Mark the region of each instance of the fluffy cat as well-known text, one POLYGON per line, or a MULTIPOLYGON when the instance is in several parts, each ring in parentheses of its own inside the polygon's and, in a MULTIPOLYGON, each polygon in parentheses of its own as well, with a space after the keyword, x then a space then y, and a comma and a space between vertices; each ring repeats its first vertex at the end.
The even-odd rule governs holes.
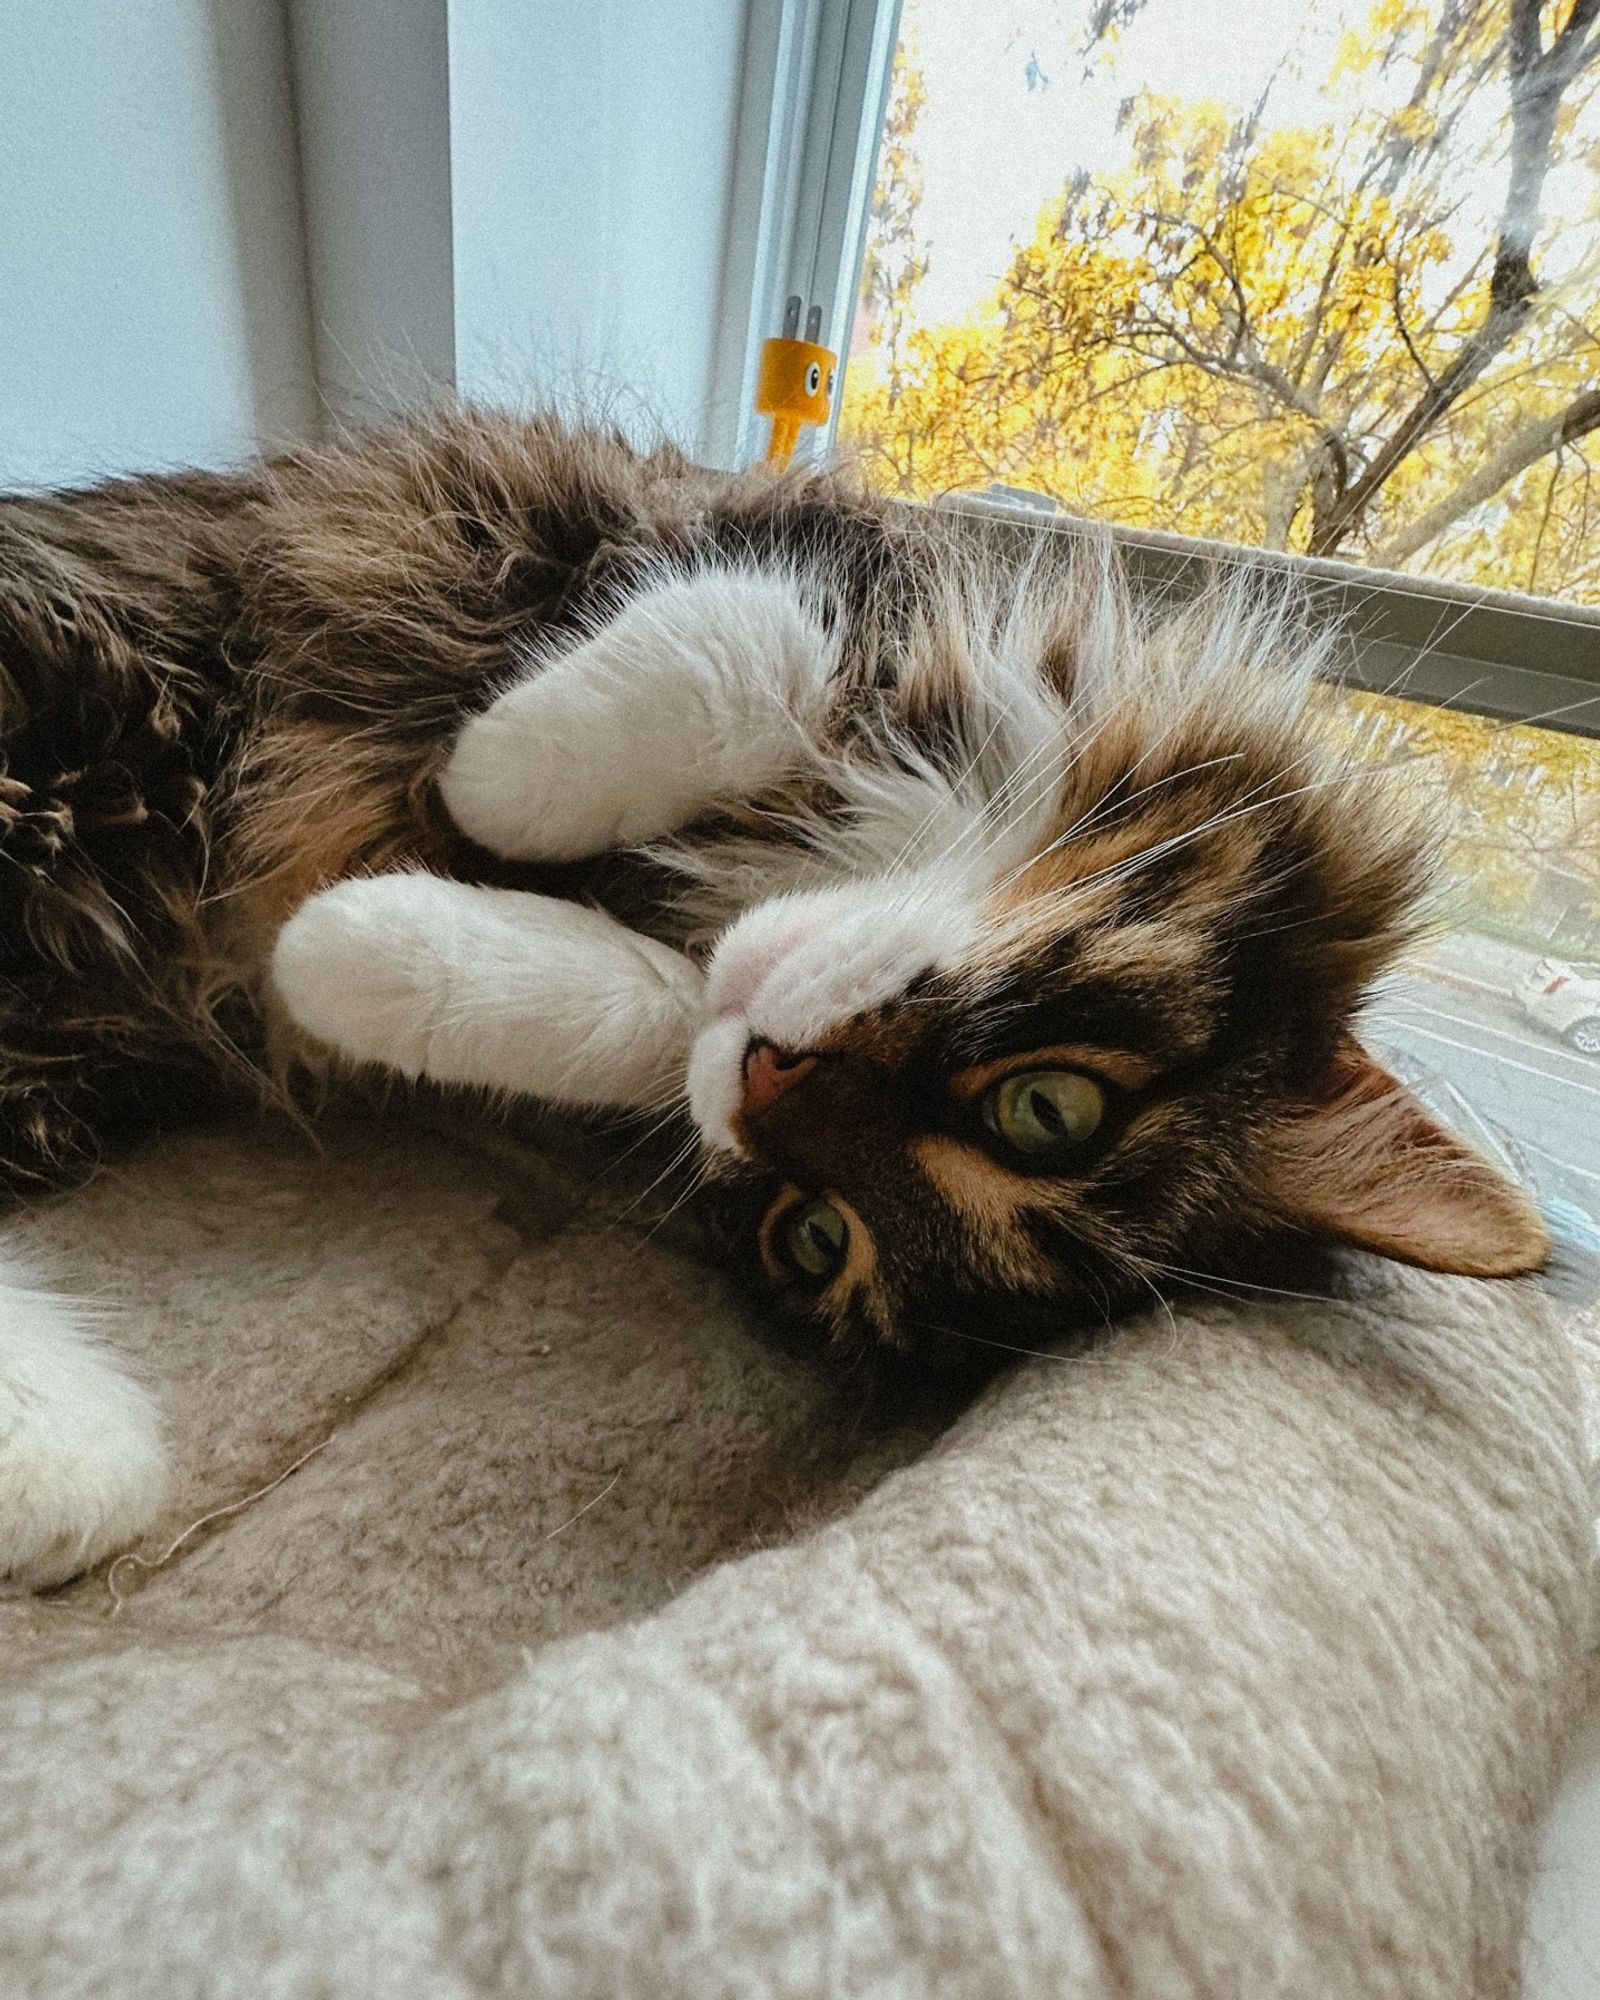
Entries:
MULTIPOLYGON (((1236 582, 1161 614, 1132 600, 1103 542, 1005 574, 939 517, 894 510, 828 473, 720 475, 595 434, 467 411, 234 475, 147 479, 0 507, 0 998, 0 1183, 15 1194, 60 1179, 161 1104, 269 1082, 298 1052, 572 1106, 688 1110, 712 1223, 755 1283, 845 1348, 927 1356, 1031 1344, 1123 1310, 1163 1281, 1239 1271, 1286 1235, 1352 1243, 1436 1268, 1493 1276, 1536 1268, 1546 1241, 1531 1205, 1376 1067, 1351 1033, 1365 991, 1411 933, 1429 850, 1413 813, 1343 764, 1305 710, 1322 648, 1262 586, 1236 582)), ((52 1581, 136 1535, 161 1496, 154 1411, 69 1310, 0 1273, 0 1575, 52 1581)))

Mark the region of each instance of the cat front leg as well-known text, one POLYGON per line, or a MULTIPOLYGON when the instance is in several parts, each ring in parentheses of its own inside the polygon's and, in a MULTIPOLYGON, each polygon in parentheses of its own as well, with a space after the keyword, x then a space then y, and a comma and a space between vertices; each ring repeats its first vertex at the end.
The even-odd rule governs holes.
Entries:
POLYGON ((167 1494, 168 1468, 156 1403, 71 1304, 49 1293, 17 1262, 0 1250, 0 1584, 38 1588, 60 1583, 134 1541, 149 1527, 167 1494))
POLYGON ((653 583, 592 634, 551 658, 531 662, 526 675, 461 730, 439 780, 444 805, 460 829, 492 853, 515 860, 573 860, 662 837, 718 803, 747 799, 802 768, 825 712, 837 663, 837 643, 791 581, 750 571, 710 569, 653 583))
POLYGON ((279 933, 272 960, 272 983, 294 1025, 352 1062, 378 1064, 415 1079, 509 1092, 569 1107, 647 1108, 670 1102, 682 1089, 703 987, 701 971, 685 956, 627 929, 604 912, 522 891, 476 887, 418 872, 343 881, 309 898, 279 933))

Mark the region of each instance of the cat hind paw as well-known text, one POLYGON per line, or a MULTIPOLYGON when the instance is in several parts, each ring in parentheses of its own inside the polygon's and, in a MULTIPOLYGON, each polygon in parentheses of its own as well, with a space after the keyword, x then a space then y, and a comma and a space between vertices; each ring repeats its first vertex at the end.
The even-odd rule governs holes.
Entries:
POLYGON ((113 1355, 82 1329, 63 1302, 0 1280, 0 1585, 34 1590, 64 1582, 136 1540, 151 1525, 168 1492, 168 1464, 156 1402, 113 1355))

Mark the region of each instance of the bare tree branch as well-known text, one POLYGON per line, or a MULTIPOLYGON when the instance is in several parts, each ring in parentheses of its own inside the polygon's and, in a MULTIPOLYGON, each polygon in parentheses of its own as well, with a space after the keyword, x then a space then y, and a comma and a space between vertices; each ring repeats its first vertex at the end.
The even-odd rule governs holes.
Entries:
POLYGON ((1474 506, 1484 502, 1546 454, 1560 450, 1600 428, 1600 388, 1581 395, 1557 414, 1525 421, 1452 492, 1374 550, 1372 560, 1382 567, 1398 567, 1474 506))
MULTIPOLYGON (((1132 345, 1136 340, 1158 338, 1170 342, 1188 362, 1208 373, 1262 388, 1317 429, 1319 453, 1324 456, 1331 470, 1331 485, 1341 493, 1349 478, 1350 464, 1349 448, 1339 428, 1330 423, 1318 403, 1250 343, 1251 352, 1244 355, 1219 355, 1200 346, 1177 325, 1152 314, 1124 330, 1121 340, 1108 341, 1108 345, 1132 345)), ((1135 346, 1132 350, 1144 357, 1145 350, 1135 346)))
POLYGON ((1497 228, 1487 310, 1449 363, 1415 401, 1364 472, 1326 514, 1313 533, 1312 553, 1331 554, 1360 526, 1369 507, 1397 468, 1458 398, 1496 359, 1530 316, 1538 285, 1532 266, 1532 247, 1541 223, 1540 200, 1550 165, 1555 120, 1563 91, 1593 54, 1594 44, 1582 40, 1590 23, 1600 12, 1600 0, 1578 0, 1548 51, 1541 44, 1540 0, 1511 0, 1509 47, 1512 122, 1508 187, 1497 228))
POLYGON ((1556 493, 1564 467, 1565 448, 1558 448, 1552 458, 1539 525, 1530 557, 1525 589, 1531 593, 1536 592, 1538 571, 1551 520, 1556 493))
POLYGON ((1430 390, 1436 388, 1435 378, 1417 348, 1405 321, 1401 285, 1401 272, 1398 259, 1391 262, 1392 287, 1391 292, 1392 314, 1395 325, 1408 354, 1430 390))

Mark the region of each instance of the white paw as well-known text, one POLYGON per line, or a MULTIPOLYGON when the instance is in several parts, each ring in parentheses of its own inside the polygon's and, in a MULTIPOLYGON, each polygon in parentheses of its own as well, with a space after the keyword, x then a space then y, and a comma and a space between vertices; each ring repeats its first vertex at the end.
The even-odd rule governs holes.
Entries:
POLYGON ((426 1069, 441 978, 441 952, 454 932, 455 899, 446 885, 422 873, 347 880, 311 896, 281 928, 272 953, 271 978, 276 994, 296 1028, 354 1062, 380 1062, 414 1079, 426 1069))
POLYGON ((613 739, 600 759, 590 738, 606 719, 584 715, 566 663, 558 664, 463 725, 440 777, 440 798, 455 824, 488 852, 519 860, 576 860, 624 846, 631 796, 640 788, 630 773, 630 758, 613 739))
POLYGON ((0 1582, 38 1588, 62 1582, 136 1540, 155 1518, 168 1490, 168 1469, 156 1403, 116 1358, 77 1322, 66 1305, 0 1274, 0 1582))
POLYGON ((311 897, 281 929, 272 958, 272 985, 287 1016, 303 1032, 351 1061, 382 1064, 412 1078, 535 1097, 566 1105, 645 1108, 679 1085, 703 991, 703 975, 686 956, 627 929, 602 911, 546 896, 454 882, 421 873, 399 873, 339 883, 311 897))
POLYGON ((663 837, 712 806, 752 796, 803 765, 827 701, 838 647, 788 579, 730 570, 709 570, 654 584, 573 649, 532 667, 521 682, 462 728, 440 778, 440 797, 455 823, 482 846, 509 859, 573 860, 663 837))

